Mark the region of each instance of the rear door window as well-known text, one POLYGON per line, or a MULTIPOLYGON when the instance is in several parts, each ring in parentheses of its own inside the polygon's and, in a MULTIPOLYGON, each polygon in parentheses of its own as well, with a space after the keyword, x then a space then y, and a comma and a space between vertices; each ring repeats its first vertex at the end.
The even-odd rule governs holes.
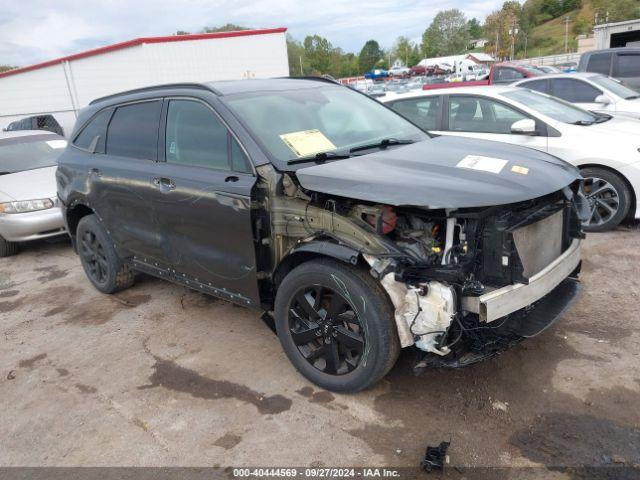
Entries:
POLYGON ((157 160, 157 147, 161 104, 160 100, 144 102, 120 106, 115 111, 108 127, 106 147, 106 153, 110 155, 149 160, 157 160))
POLYGON ((95 149, 95 153, 104 153, 105 149, 106 131, 108 123, 112 113, 112 109, 106 109, 94 116, 76 137, 72 144, 83 149, 89 149, 94 141, 96 137, 98 137, 95 149))
POLYGON ((640 77, 640 54, 618 54, 615 61, 613 76, 621 78, 640 77))
POLYGON ((610 72, 612 53, 598 53, 590 56, 588 62, 587 67, 587 71, 592 72, 600 73, 608 76, 610 72))
POLYGON ((439 130, 439 125, 440 109, 442 100, 440 96, 426 97, 398 101, 394 103, 391 108, 423 129, 424 130, 439 130))
POLYGON ((246 173, 250 171, 247 158, 237 142, 213 110, 200 102, 191 100, 171 100, 168 107, 165 142, 165 158, 168 163, 224 170, 233 170, 246 173))
POLYGON ((559 78, 559 79, 551 79, 551 94, 556 97, 560 98, 571 103, 594 103, 596 98, 604 92, 583 81, 574 79, 559 78))

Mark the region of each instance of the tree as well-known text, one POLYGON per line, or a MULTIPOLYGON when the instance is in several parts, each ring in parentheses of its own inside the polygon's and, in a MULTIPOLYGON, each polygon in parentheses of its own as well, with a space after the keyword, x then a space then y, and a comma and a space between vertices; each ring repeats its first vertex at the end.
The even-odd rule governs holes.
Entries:
POLYGON ((323 74, 328 73, 331 65, 331 59, 333 47, 328 40, 318 35, 311 36, 307 36, 303 43, 305 57, 313 74, 323 74))
POLYGON ((507 58, 511 56, 512 41, 514 44, 514 54, 524 48, 524 40, 527 26, 525 21, 522 18, 522 8, 518 1, 506 1, 501 9, 492 13, 487 17, 485 24, 485 34, 490 43, 485 47, 488 52, 494 53, 499 58, 507 58), (512 31, 515 25, 518 29, 518 35, 512 31))
POLYGON ((479 21, 475 18, 473 18, 467 22, 467 28, 471 39, 479 39, 483 38, 484 32, 483 28, 479 21))
POLYGON ((361 50, 358 58, 359 62, 359 70, 363 73, 369 71, 374 68, 380 59, 383 58, 384 54, 377 41, 373 40, 368 40, 365 44, 361 50))
POLYGON ((402 61, 405 66, 412 66, 419 62, 420 60, 419 52, 417 46, 406 37, 401 36, 397 38, 391 52, 393 57, 402 61))
POLYGON ((222 32, 235 31, 248 30, 252 28, 237 25, 229 23, 224 25, 219 27, 206 27, 202 29, 201 33, 213 33, 222 32))
POLYGON ((452 10, 441 11, 436 15, 431 24, 423 34, 422 41, 422 48, 424 53, 428 56, 439 56, 459 54, 465 51, 469 42, 469 32, 467 26, 467 21, 465 16, 459 9, 450 9, 452 10))
POLYGON ((306 64, 305 51, 303 46, 288 33, 286 38, 289 69, 289 76, 301 76, 305 75, 304 68, 304 62, 306 64))

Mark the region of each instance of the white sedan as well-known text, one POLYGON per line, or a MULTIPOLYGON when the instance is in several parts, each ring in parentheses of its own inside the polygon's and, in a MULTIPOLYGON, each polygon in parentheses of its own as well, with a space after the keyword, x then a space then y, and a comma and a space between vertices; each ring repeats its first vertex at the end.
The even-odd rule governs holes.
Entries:
POLYGON ((392 76, 407 76, 410 74, 410 70, 408 67, 398 66, 394 66, 389 70, 389 74, 392 76))
POLYGON ((637 200, 640 193, 640 120, 592 113, 545 94, 522 88, 507 86, 462 87, 397 94, 388 94, 379 100, 432 134, 470 137, 504 142, 528 147, 552 154, 580 168, 585 180, 585 192, 590 202, 591 218, 585 225, 586 231, 603 231, 615 227, 629 214, 640 219, 640 211, 637 200))
POLYGON ((640 118, 640 94, 624 85, 617 80, 597 73, 571 73, 567 74, 548 75, 541 77, 519 81, 511 85, 526 88, 548 94, 591 111, 621 116, 629 116, 635 118, 640 118))

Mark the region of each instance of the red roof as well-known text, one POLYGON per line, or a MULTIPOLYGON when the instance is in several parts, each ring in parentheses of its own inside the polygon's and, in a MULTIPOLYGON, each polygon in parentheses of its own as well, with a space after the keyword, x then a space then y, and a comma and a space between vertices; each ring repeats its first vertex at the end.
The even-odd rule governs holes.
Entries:
POLYGON ((154 37, 143 37, 102 47, 55 59, 32 65, 7 71, 0 73, 0 78, 15 74, 43 68, 65 62, 98 55, 109 52, 123 49, 144 44, 174 42, 223 38, 281 33, 287 32, 285 27, 280 28, 248 30, 195 34, 178 35, 154 37))

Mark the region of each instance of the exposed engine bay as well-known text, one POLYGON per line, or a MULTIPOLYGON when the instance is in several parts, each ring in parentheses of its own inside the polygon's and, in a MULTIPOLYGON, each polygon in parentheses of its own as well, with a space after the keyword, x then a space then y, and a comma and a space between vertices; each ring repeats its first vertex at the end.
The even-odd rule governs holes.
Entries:
MULTIPOLYGON (((258 168, 261 180, 257 186, 259 205, 256 223, 257 237, 261 239, 258 264, 264 272, 263 278, 277 278, 277 266, 282 260, 296 253, 311 252, 322 253, 322 249, 332 248, 347 261, 367 267, 384 288, 393 304, 399 339, 402 347, 414 345, 422 352, 421 365, 463 366, 499 352, 525 338, 545 329, 551 323, 547 315, 538 315, 537 322, 517 320, 523 316, 529 318, 539 302, 554 303, 551 291, 563 287, 563 295, 577 295, 579 285, 565 286, 566 277, 575 277, 579 271, 580 218, 585 214, 579 191, 579 181, 559 191, 525 202, 489 207, 454 209, 434 209, 376 204, 306 191, 297 183, 294 175, 281 175, 268 166, 258 168)), ((554 320, 568 303, 556 301, 554 320)))

